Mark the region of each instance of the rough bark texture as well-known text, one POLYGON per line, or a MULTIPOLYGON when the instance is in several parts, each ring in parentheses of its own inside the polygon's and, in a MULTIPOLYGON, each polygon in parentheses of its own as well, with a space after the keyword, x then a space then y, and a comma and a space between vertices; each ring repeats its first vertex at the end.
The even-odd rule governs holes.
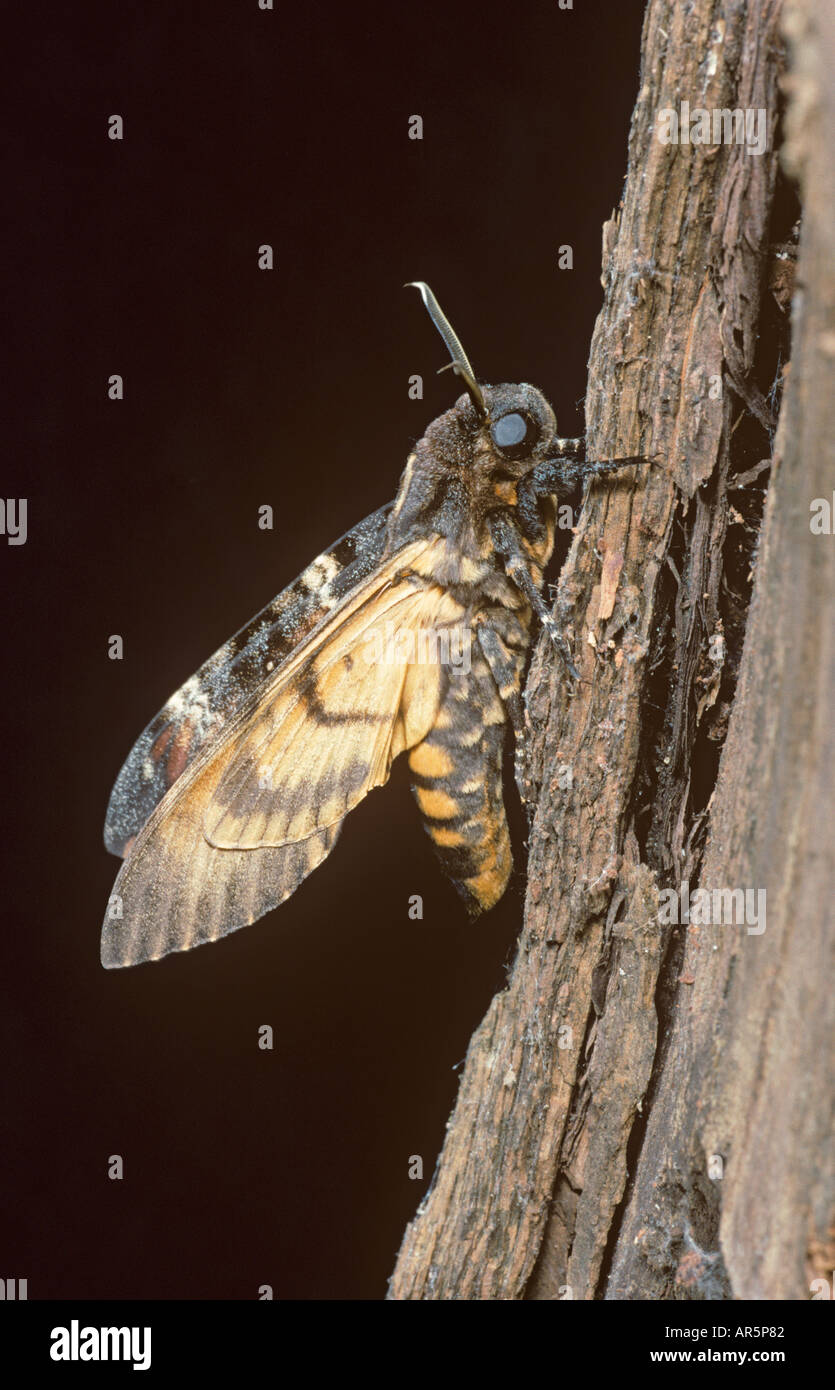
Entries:
POLYGON ((835 677, 831 611, 835 541, 809 532, 809 503, 826 492, 829 396, 821 378, 833 355, 832 202, 822 130, 825 61, 835 50, 815 0, 793 0, 790 22, 798 34, 792 157, 808 196, 802 265, 821 298, 799 304, 798 337, 756 575, 756 602, 741 652, 772 418, 766 391, 779 372, 780 333, 767 332, 766 305, 785 307, 792 250, 768 251, 778 173, 775 143, 783 53, 779 0, 650 0, 645 23, 640 88, 630 134, 628 179, 619 216, 604 229, 604 303, 592 343, 587 411, 591 456, 644 455, 654 461, 633 476, 591 490, 560 582, 556 612, 570 638, 582 680, 573 683, 540 643, 528 685, 539 801, 531 839, 526 919, 511 979, 474 1035, 435 1180, 405 1237, 388 1295, 394 1299, 800 1297, 825 1241, 834 1185, 827 1147, 832 1015, 824 958, 832 936, 833 731, 828 698, 835 677), (760 937, 738 926, 663 926, 658 893, 682 884, 767 890, 767 930, 760 937), (656 136, 657 114, 685 100, 693 107, 765 109, 769 148, 754 156, 740 144, 664 145, 656 136), (728 730, 715 796, 716 756, 728 730))
POLYGON ((607 1289, 607 1298, 666 1297, 673 1286, 707 1297, 725 1280, 737 1298, 808 1298, 811 1278, 833 1275, 833 1035, 835 752, 832 700, 835 687, 835 541, 810 531, 810 504, 815 497, 834 500, 832 370, 835 353, 835 185, 828 136, 834 128, 835 13, 811 0, 787 6, 785 26, 793 45, 787 161, 800 178, 804 208, 790 381, 782 410, 741 671, 711 816, 701 880, 705 886, 756 885, 767 891, 767 930, 758 937, 714 927, 689 930, 683 972, 695 982, 679 992, 670 1022, 671 1045, 661 1069, 607 1289), (718 1156, 724 1176, 712 1182, 704 1177, 709 1155, 718 1156))

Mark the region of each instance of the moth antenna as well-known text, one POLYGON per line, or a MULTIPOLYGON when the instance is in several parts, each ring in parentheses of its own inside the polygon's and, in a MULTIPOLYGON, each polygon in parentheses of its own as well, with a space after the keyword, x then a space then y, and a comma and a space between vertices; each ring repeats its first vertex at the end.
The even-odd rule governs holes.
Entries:
POLYGON ((452 359, 450 365, 439 370, 452 369, 463 380, 478 415, 483 419, 487 417, 487 410, 483 395, 468 358, 459 339, 442 310, 434 294, 426 282, 409 282, 403 287, 414 287, 419 291, 429 315, 441 336, 452 359))

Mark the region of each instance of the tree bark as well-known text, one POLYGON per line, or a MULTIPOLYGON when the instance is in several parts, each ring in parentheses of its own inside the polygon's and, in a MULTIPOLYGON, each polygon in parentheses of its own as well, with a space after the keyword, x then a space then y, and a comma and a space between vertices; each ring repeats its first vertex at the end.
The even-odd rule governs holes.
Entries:
POLYGON ((792 197, 778 182, 776 139, 783 53, 779 0, 649 0, 623 203, 604 231, 604 303, 593 338, 586 408, 590 456, 642 455, 652 462, 631 475, 590 489, 559 584, 555 614, 571 642, 581 680, 570 681, 544 641, 537 648, 527 688, 538 803, 531 837, 525 922, 511 978, 473 1037, 435 1180, 405 1236, 388 1294, 394 1299, 807 1297, 808 1279, 830 1256, 826 1233, 835 1189, 829 1152, 833 1005, 825 971, 833 952, 833 858, 826 835, 835 817, 835 737, 827 699, 835 678, 831 612, 835 541, 809 531, 810 502, 825 493, 832 432, 824 374, 835 351, 831 172, 826 168, 827 63, 835 59, 835 25, 812 0, 791 0, 787 22, 794 45, 788 154, 803 191, 805 217, 792 363, 761 537, 760 510, 785 355, 793 245, 768 242, 792 197), (769 141, 760 155, 737 143, 671 145, 658 138, 660 110, 763 109, 769 141), (659 909, 685 884, 711 890, 766 889, 766 928, 693 922, 667 926, 659 909), (752 570, 756 590, 746 634, 752 570))

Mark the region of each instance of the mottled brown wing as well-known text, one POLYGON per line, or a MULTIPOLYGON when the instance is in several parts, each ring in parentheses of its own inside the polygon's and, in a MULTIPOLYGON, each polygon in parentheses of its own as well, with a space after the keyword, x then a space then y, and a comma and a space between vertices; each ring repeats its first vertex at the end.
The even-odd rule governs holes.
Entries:
POLYGON ((435 721, 441 698, 442 667, 436 662, 416 663, 420 633, 434 632, 460 620, 461 608, 444 589, 400 582, 352 614, 253 719, 236 744, 231 762, 215 789, 204 820, 204 837, 217 848, 227 850, 278 847, 298 842, 341 821, 370 790, 387 782, 393 758, 422 740, 435 721))
POLYGON ((410 565, 428 546, 416 541, 381 566, 282 667, 181 774, 144 826, 117 878, 102 931, 102 963, 109 967, 133 964, 216 939, 251 922, 287 898, 332 849, 343 817, 371 788, 385 781, 394 755, 424 738, 437 714, 443 673, 438 664, 416 665, 408 660, 409 640, 383 647, 381 661, 368 660, 390 632, 405 633, 461 619, 461 609, 447 593, 408 574, 410 565))
POLYGON ((294 655, 301 641, 315 632, 325 619, 377 570, 382 559, 391 504, 386 505, 354 527, 312 562, 306 570, 210 657, 169 699, 137 739, 114 784, 106 815, 104 839, 107 850, 123 857, 157 805, 205 747, 213 743, 254 694, 265 688, 273 675, 294 655))

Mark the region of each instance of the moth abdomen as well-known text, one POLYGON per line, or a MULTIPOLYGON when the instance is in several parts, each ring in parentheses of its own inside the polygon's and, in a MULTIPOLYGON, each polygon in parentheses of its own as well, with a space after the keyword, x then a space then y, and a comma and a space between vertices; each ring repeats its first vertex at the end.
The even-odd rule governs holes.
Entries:
POLYGON ((479 656, 469 671, 451 677, 434 726, 424 740, 408 753, 414 795, 442 868, 464 900, 470 917, 492 908, 504 893, 512 868, 512 856, 503 798, 502 769, 506 722, 505 710, 486 662, 479 656))

